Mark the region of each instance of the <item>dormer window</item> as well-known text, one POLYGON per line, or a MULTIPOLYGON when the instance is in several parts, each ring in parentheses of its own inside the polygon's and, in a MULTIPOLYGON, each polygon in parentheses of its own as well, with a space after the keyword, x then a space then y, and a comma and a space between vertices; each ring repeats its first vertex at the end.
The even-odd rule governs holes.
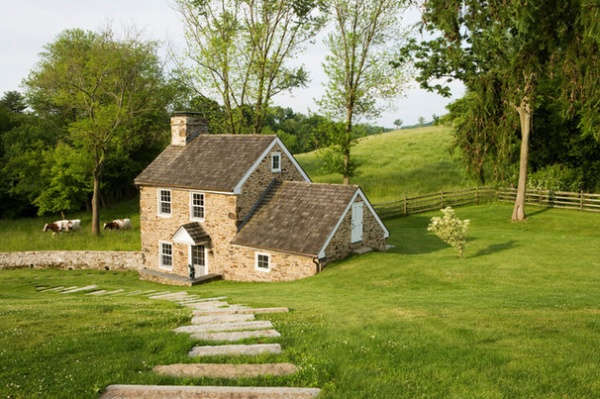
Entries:
POLYGON ((281 172, 281 153, 279 152, 275 152, 271 154, 271 171, 274 172, 281 172))

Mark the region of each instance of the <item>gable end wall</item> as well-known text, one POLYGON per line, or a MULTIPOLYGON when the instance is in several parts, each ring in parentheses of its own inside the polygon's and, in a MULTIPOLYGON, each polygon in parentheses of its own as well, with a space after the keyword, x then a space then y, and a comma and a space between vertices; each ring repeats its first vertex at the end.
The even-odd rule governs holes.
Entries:
POLYGON ((264 157, 255 171, 251 174, 243 185, 238 200, 237 206, 238 220, 243 220, 267 188, 274 178, 280 181, 306 181, 301 173, 295 166, 279 145, 275 145, 266 157, 264 157), (271 172, 271 153, 278 152, 281 154, 281 172, 271 172))
MULTIPOLYGON (((374 216, 365 205, 363 215, 363 240, 353 244, 351 242, 352 218, 352 208, 350 208, 344 217, 342 222, 325 250, 326 258, 326 263, 340 260, 350 255, 353 250, 362 247, 368 247, 380 251, 385 251, 386 247, 385 231, 381 227, 374 216)), ((365 202, 358 195, 354 202, 365 202)))

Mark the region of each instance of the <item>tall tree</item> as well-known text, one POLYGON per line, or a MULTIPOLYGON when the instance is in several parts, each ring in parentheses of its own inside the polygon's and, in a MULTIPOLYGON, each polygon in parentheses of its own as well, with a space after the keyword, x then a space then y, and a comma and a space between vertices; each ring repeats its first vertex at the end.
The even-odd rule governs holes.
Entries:
MULTIPOLYGON (((111 155, 139 145, 145 138, 139 134, 140 121, 165 108, 160 93, 163 82, 161 65, 156 54, 157 43, 144 42, 133 34, 119 40, 110 28, 99 33, 75 29, 62 32, 56 41, 46 46, 40 61, 25 81, 29 101, 33 108, 39 112, 59 113, 68 118, 68 133, 63 146, 57 147, 57 151, 67 155, 74 162, 81 160, 91 176, 92 196, 92 234, 100 235, 100 205, 102 184, 106 165, 111 155)), ((48 211, 56 211, 69 204, 59 201, 49 206, 48 211)))
MULTIPOLYGON (((483 107, 479 113, 492 111, 502 117, 512 112, 518 114, 521 138, 518 189, 512 219, 518 221, 526 219, 524 211, 531 126, 538 93, 538 81, 548 75, 553 55, 560 50, 561 36, 564 29, 568 29, 569 22, 561 17, 570 10, 568 2, 555 1, 550 4, 544 0, 517 0, 509 2, 502 0, 491 0, 484 2, 476 0, 427 0, 424 4, 423 20, 425 29, 431 33, 441 33, 438 37, 425 43, 418 54, 420 61, 416 65, 421 68, 420 83, 424 86, 448 94, 447 89, 440 84, 430 85, 431 78, 457 78, 464 81, 469 91, 476 94, 481 101, 471 102, 472 105, 483 107), (499 93, 500 103, 494 103, 494 97, 482 93, 499 93)), ((509 134, 509 132, 498 129, 489 131, 495 135, 509 134)))
POLYGON ((302 67, 292 68, 286 65, 301 49, 302 44, 316 35, 324 21, 318 15, 319 0, 177 0, 177 5, 185 23, 188 47, 187 56, 197 67, 186 76, 189 84, 204 87, 205 93, 199 87, 198 92, 221 102, 227 115, 228 128, 233 133, 240 133, 248 122, 253 133, 260 133, 265 124, 268 108, 273 97, 281 92, 305 85, 308 79, 307 73, 302 67))
POLYGON ((406 8, 406 0, 332 0, 329 4, 329 12, 333 22, 332 29, 325 41, 329 51, 324 64, 324 69, 328 79, 324 96, 319 103, 321 110, 329 117, 343 123, 343 129, 338 129, 331 143, 341 163, 333 168, 342 173, 344 184, 348 184, 354 172, 355 168, 350 158, 351 148, 354 144, 356 137, 353 131, 354 123, 361 117, 370 118, 377 117, 386 105, 376 100, 387 100, 399 97, 407 81, 406 70, 403 66, 392 67, 392 61, 398 58, 398 53, 403 47, 403 34, 400 27, 401 12, 406 8))

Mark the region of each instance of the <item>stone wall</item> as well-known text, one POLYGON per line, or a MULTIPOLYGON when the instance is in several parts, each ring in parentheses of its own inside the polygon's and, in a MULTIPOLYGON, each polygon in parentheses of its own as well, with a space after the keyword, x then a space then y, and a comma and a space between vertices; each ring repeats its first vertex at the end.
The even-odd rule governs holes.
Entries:
POLYGON ((225 280, 262 282, 268 282, 291 281, 312 276, 317 274, 317 266, 310 256, 295 255, 265 250, 257 250, 249 248, 236 246, 232 248, 229 266, 223 276, 225 280), (271 261, 271 267, 270 271, 256 270, 255 265, 255 257, 257 252, 270 255, 271 261))
POLYGON ((249 177, 243 185, 241 194, 238 197, 238 217, 241 221, 244 219, 274 178, 280 181, 303 181, 305 180, 300 171, 296 168, 291 159, 287 157, 285 152, 283 152, 280 146, 275 145, 270 153, 264 158, 256 169, 249 177), (281 172, 271 172, 271 153, 279 152, 281 155, 281 172))
MULTIPOLYGON (((171 216, 159 216, 157 211, 158 203, 158 189, 153 187, 141 187, 140 194, 140 219, 142 250, 145 256, 145 266, 149 269, 167 272, 182 276, 188 276, 188 270, 189 258, 188 245, 173 243, 173 267, 171 271, 159 268, 159 241, 171 242, 173 236, 182 225, 190 222, 190 190, 183 190, 171 189, 171 216)), ((205 219, 200 223, 211 238, 211 242, 209 246, 207 263, 208 267, 208 273, 222 274, 224 265, 226 265, 230 243, 237 231, 236 222, 236 197, 232 195, 211 193, 205 193, 205 219)))
POLYGON ((143 256, 142 252, 125 251, 30 251, 26 252, 4 252, 0 253, 0 269, 33 268, 52 268, 68 270, 75 269, 116 270, 140 270, 143 266, 143 256))
MULTIPOLYGON (((351 243, 352 219, 352 208, 349 209, 344 218, 337 231, 327 247, 325 251, 327 259, 327 263, 345 258, 355 249, 362 247, 366 247, 381 251, 385 251, 386 247, 386 241, 384 237, 384 231, 379 224, 365 203, 363 210, 363 240, 356 243, 351 243)), ((354 202, 362 202, 362 199, 359 195, 354 202)))

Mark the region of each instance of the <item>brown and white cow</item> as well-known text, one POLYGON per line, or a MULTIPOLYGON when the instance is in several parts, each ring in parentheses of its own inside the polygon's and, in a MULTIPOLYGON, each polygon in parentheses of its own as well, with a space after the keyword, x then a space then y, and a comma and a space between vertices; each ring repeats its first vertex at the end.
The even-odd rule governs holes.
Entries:
POLYGON ((74 220, 64 220, 56 221, 52 223, 45 224, 43 230, 44 232, 52 230, 53 234, 60 232, 68 232, 82 229, 81 228, 81 221, 78 219, 74 220))
POLYGON ((131 229, 132 225, 130 219, 126 218, 127 219, 117 219, 110 222, 105 223, 103 227, 104 230, 122 230, 131 229))

